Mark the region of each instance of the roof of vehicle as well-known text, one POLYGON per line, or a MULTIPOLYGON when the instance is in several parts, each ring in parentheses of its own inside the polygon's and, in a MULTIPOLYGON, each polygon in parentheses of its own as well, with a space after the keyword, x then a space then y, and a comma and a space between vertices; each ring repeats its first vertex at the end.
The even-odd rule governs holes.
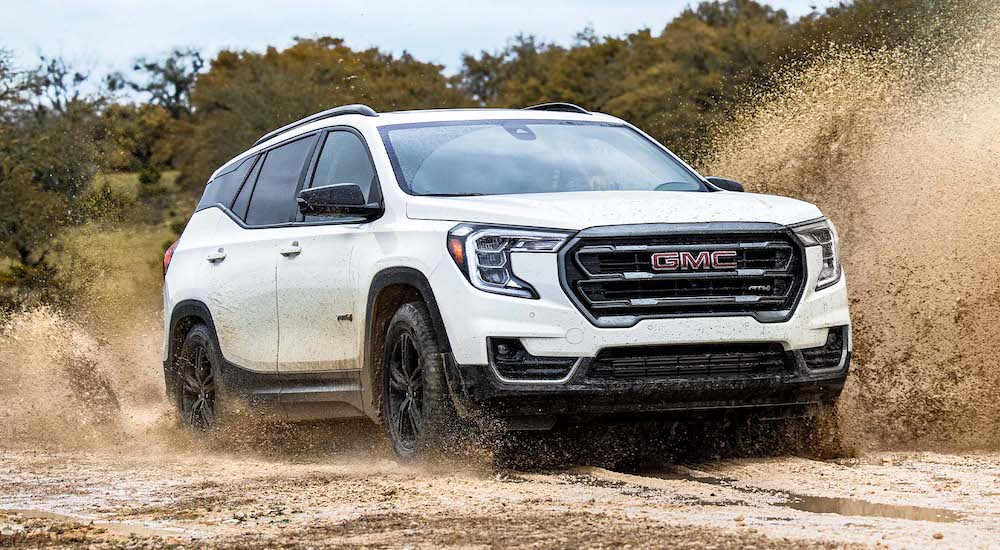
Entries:
POLYGON ((409 110, 377 113, 365 106, 353 105, 336 108, 313 115, 277 129, 264 135, 250 148, 227 162, 215 171, 209 181, 225 171, 227 167, 251 154, 293 137, 315 131, 323 128, 347 123, 353 126, 370 126, 379 127, 400 124, 476 120, 510 119, 531 120, 559 120, 621 123, 620 119, 602 113, 590 112, 569 104, 546 104, 543 109, 536 108, 514 109, 477 108, 409 110), (577 109, 583 112, 570 112, 577 109), (325 113, 330 113, 325 116, 319 116, 325 113))

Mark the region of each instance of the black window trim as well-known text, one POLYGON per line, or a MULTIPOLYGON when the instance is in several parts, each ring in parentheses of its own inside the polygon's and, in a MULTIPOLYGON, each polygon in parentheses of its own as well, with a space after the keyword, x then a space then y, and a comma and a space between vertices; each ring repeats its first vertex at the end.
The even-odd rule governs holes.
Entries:
MULTIPOLYGON (((234 196, 233 202, 237 198, 245 185, 249 184, 249 177, 252 173, 256 163, 261 162, 269 151, 293 141, 315 135, 317 139, 313 145, 304 172, 300 177, 295 191, 296 195, 302 190, 306 181, 311 181, 319 155, 319 148, 325 141, 327 134, 336 131, 348 131, 356 135, 361 141, 367 154, 376 176, 373 184, 378 186, 380 201, 384 208, 384 195, 382 191, 377 167, 367 141, 362 133, 354 127, 342 125, 322 128, 314 131, 296 135, 254 153, 257 157, 244 180, 234 196)), ((263 229, 305 226, 340 225, 359 225, 372 222, 382 217, 383 213, 376 217, 367 219, 352 218, 321 220, 309 222, 303 221, 301 213, 297 212, 295 221, 275 224, 257 225, 248 225, 231 210, 233 203, 226 205, 216 203, 206 208, 218 208, 243 229, 263 229)))

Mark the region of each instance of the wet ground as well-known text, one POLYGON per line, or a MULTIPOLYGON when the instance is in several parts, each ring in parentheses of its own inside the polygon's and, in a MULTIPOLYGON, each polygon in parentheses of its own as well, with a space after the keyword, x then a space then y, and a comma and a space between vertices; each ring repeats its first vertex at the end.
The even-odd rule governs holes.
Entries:
POLYGON ((759 548, 873 545, 900 547, 980 547, 1000 545, 1000 454, 878 453, 827 461, 789 456, 665 464, 635 474, 584 465, 534 472, 495 469, 488 460, 471 459, 446 464, 400 465, 377 443, 308 445, 299 440, 292 452, 280 448, 241 450, 188 446, 180 453, 154 443, 102 451, 0 450, 0 546, 96 545, 109 547, 183 545, 234 547, 247 545, 318 546, 653 546, 695 548, 750 546, 759 548))

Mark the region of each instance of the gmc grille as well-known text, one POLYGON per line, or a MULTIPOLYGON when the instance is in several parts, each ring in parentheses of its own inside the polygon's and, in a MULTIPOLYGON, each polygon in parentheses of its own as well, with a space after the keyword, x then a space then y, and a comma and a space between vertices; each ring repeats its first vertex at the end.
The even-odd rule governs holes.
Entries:
POLYGON ((804 283, 805 272, 801 248, 788 231, 776 226, 767 231, 667 233, 647 236, 581 236, 574 240, 563 257, 564 283, 578 305, 600 325, 622 326, 632 324, 640 318, 701 315, 770 314, 765 320, 784 320, 794 309, 804 283), (736 264, 732 269, 684 265, 672 271, 653 269, 653 254, 694 254, 727 251, 726 264, 736 264))
POLYGON ((710 345, 611 348, 601 351, 589 370, 589 377, 598 380, 634 380, 725 377, 730 376, 776 375, 794 371, 795 365, 793 356, 784 350, 779 343, 765 344, 710 345))

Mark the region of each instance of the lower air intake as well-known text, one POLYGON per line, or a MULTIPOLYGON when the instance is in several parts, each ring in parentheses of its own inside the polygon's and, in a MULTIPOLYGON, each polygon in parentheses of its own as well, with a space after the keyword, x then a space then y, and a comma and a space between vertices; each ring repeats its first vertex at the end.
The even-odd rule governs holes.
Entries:
POLYGON ((848 327, 836 327, 829 330, 827 341, 824 346, 800 350, 806 365, 809 369, 815 370, 830 369, 840 367, 845 359, 846 333, 848 327))
POLYGON ((791 372, 795 368, 792 356, 784 350, 780 344, 763 344, 672 346, 612 348, 601 351, 589 371, 590 378, 604 380, 634 380, 725 377, 761 375, 776 375, 791 372))

